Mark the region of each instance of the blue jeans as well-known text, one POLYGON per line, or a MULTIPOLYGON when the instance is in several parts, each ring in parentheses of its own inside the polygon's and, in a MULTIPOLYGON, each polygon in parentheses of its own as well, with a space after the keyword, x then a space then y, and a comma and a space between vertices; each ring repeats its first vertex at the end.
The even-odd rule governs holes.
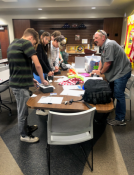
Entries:
POLYGON ((124 76, 120 78, 115 80, 114 82, 110 82, 110 87, 113 87, 114 98, 118 99, 117 100, 115 112, 116 114, 116 118, 114 119, 121 121, 125 119, 126 111, 126 106, 125 95, 124 93, 128 79, 131 77, 131 71, 125 75, 124 76), (111 86, 112 85, 114 86, 111 86))
MULTIPOLYGON (((36 79, 40 84, 41 82, 41 80, 39 76, 34 73, 33 72, 34 79, 36 79)), ((44 78, 45 80, 45 76, 48 74, 43 73, 44 78)))
POLYGON ((15 97, 17 104, 18 121, 18 126, 20 135, 22 136, 26 136, 27 134, 27 124, 28 110, 28 106, 26 104, 28 100, 30 97, 29 90, 27 89, 16 88, 12 88, 13 93, 15 97))

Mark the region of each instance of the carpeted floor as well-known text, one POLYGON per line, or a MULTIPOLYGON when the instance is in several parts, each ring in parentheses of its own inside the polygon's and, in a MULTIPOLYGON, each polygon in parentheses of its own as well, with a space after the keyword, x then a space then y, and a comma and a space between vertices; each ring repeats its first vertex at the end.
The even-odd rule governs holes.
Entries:
MULTIPOLYGON (((128 122, 126 126, 122 127, 112 127, 107 125, 105 130, 105 124, 99 124, 95 123, 94 128, 94 133, 95 137, 94 142, 94 169, 91 174, 90 170, 87 165, 80 149, 78 145, 64 146, 51 146, 51 175, 88 175, 92 174, 97 175, 134 175, 134 150, 133 152, 134 144, 134 122, 133 109, 132 111, 132 121, 128 122)), ((13 115, 11 116, 8 115, 8 111, 3 109, 0 115, 0 166, 0 175, 47 175, 48 173, 45 147, 46 149, 46 123, 47 117, 42 116, 38 116, 35 114, 35 110, 30 110, 29 121, 30 124, 37 124, 40 128, 33 134, 40 138, 40 142, 35 144, 30 144, 22 142, 19 139, 18 129, 17 124, 17 120, 16 103, 8 104, 7 105, 12 108, 13 115)), ((83 144, 88 156, 90 152, 90 141, 83 144)), ((2 93, 2 98, 9 101, 9 96, 8 92, 2 93)), ((129 100, 127 103, 127 111, 126 118, 129 118, 129 100)), ((110 114, 109 118, 114 118, 114 111, 110 114)), ((133 100, 132 105, 133 107, 133 100)))
MULTIPOLYGON (((47 135, 46 124, 47 116, 37 116, 35 113, 35 109, 29 116, 29 121, 30 125, 37 124, 39 128, 34 134, 40 138, 40 142, 35 144, 30 144, 22 142, 19 139, 18 128, 17 124, 12 128, 4 132, 1 136, 4 142, 8 148, 17 163, 22 171, 25 175, 47 174, 48 173, 46 156, 46 149, 45 151, 47 140, 46 140, 47 135)), ((78 145, 64 146, 51 146, 51 174, 54 175, 62 175, 60 174, 69 175, 81 175, 83 172, 84 167, 86 162, 85 161, 79 145, 77 144, 78 145)), ((94 136, 95 134, 94 143, 100 138, 100 137, 104 131, 106 125, 95 124, 95 129, 94 136), (98 131, 99 128, 99 133, 98 131)), ((90 149, 90 141, 83 143, 84 148, 86 149, 87 155, 89 155, 90 149)), ((90 170, 87 166, 87 169, 90 173, 90 170)))

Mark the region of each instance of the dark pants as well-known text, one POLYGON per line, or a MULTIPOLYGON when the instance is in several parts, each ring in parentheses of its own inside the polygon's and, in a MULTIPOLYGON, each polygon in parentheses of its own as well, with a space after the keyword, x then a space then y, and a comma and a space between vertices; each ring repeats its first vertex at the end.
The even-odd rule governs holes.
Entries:
POLYGON ((125 95, 124 93, 128 79, 131 77, 131 72, 128 73, 122 77, 118 79, 117 78, 114 82, 110 82, 110 86, 113 92, 113 101, 115 97, 117 100, 115 112, 116 114, 116 118, 114 119, 121 121, 125 119, 126 112, 126 108, 125 95))

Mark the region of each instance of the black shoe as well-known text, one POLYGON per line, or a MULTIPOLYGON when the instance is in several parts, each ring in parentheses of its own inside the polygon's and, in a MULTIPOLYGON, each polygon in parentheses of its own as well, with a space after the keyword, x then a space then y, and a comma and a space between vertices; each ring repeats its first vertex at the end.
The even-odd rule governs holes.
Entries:
POLYGON ((125 126, 126 124, 124 120, 120 121, 116 120, 110 120, 112 121, 108 121, 107 123, 112 126, 125 126))
POLYGON ((38 126, 37 125, 33 125, 31 126, 27 125, 28 132, 27 130, 28 135, 29 135, 38 129, 38 126))

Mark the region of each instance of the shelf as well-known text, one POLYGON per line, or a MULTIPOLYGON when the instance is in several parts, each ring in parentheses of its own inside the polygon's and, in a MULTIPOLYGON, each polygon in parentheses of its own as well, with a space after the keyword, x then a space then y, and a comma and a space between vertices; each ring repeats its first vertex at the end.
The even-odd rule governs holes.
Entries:
POLYGON ((87 28, 50 28, 50 30, 85 30, 87 28))

